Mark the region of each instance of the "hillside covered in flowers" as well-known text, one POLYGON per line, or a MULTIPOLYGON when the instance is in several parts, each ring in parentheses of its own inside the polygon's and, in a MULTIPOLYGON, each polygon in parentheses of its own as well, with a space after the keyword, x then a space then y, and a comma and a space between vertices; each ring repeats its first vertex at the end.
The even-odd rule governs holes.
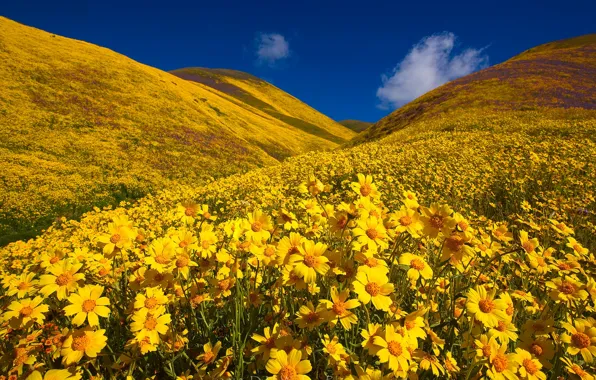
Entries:
MULTIPOLYGON (((0 370, 15 379, 229 379, 265 378, 285 380, 332 378, 341 379, 593 379, 596 372, 596 161, 596 111, 588 97, 567 108, 562 100, 529 109, 513 107, 460 107, 405 125, 387 136, 346 148, 293 157, 279 164, 201 184, 170 186, 132 203, 124 201, 117 208, 94 209, 77 220, 60 219, 36 239, 15 242, 0 250, 1 314, 0 370)), ((582 44, 588 66, 596 61, 591 42, 582 44)), ((586 88, 593 89, 595 77, 582 79, 586 88)), ((578 44, 551 50, 564 55, 561 49, 576 50, 578 44)))
POLYGON ((219 72, 209 85, 188 80, 140 63, 106 48, 49 33, 0 17, 0 161, 2 165, 0 176, 0 244, 35 235, 58 217, 77 217, 95 205, 117 204, 121 200, 137 198, 180 183, 195 184, 258 167, 275 164, 286 157, 314 150, 333 149, 356 134, 276 87, 258 78, 231 71, 219 72), (241 102, 222 87, 229 82, 261 102, 241 102))

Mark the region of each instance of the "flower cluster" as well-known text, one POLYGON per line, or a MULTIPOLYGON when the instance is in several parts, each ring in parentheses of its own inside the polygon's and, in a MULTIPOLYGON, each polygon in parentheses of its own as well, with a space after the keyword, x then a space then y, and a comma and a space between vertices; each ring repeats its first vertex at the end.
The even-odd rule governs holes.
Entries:
POLYGON ((59 372, 65 378, 108 377, 201 379, 244 378, 251 375, 283 380, 332 376, 343 379, 363 379, 432 377, 514 379, 544 379, 555 373, 591 380, 596 361, 596 341, 594 255, 571 221, 552 216, 534 222, 531 218, 494 221, 483 216, 466 216, 442 201, 425 205, 415 192, 382 186, 373 176, 364 174, 329 182, 310 174, 304 182, 277 194, 278 207, 250 207, 234 213, 232 205, 179 200, 169 193, 147 198, 134 207, 91 213, 82 220, 49 231, 36 240, 12 244, 2 251, 2 280, 5 310, 1 315, 5 372, 22 379, 52 378, 59 372))

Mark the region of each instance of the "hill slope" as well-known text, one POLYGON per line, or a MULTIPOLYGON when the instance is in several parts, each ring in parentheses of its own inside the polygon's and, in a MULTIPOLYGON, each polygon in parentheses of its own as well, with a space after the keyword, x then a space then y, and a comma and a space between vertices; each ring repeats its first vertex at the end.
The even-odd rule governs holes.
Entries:
POLYGON ((257 97, 272 97, 267 101, 282 117, 274 118, 267 112, 240 102, 233 96, 209 86, 192 82, 139 63, 105 48, 55 35, 0 17, 0 160, 2 167, 0 186, 0 236, 28 230, 35 231, 60 215, 73 216, 95 204, 106 204, 141 195, 177 183, 195 184, 212 176, 216 177, 276 163, 283 158, 317 149, 330 149, 352 137, 354 133, 288 95, 260 80, 250 91, 257 97))
POLYGON ((365 130, 375 123, 373 123, 357 120, 343 120, 338 123, 356 132, 361 132, 365 130))
MULTIPOLYGON (((587 342, 577 331, 593 334, 589 327, 596 305, 596 109, 540 106, 532 110, 512 110, 516 106, 503 103, 499 112, 491 106, 454 110, 455 120, 434 115, 403 128, 384 138, 348 148, 294 156, 275 166, 264 167, 197 186, 176 186, 113 210, 93 210, 79 220, 56 223, 38 238, 0 248, 0 279, 6 289, 0 303, 5 360, 0 361, 0 372, 14 374, 70 368, 109 378, 125 372, 133 378, 189 376, 209 379, 258 377, 273 373, 289 353, 312 380, 332 374, 341 379, 382 377, 391 371, 378 353, 389 345, 409 353, 395 377, 451 378, 494 376, 496 364, 527 355, 521 364, 543 378, 595 372, 592 357, 578 354, 578 343, 587 342), (92 291, 111 307, 97 318, 96 326, 79 305, 92 291), (99 358, 75 356, 92 329, 99 358), (499 351, 491 367, 486 358, 469 351, 474 341, 499 351), (40 330, 39 325, 50 322, 57 328, 40 330), (499 332, 506 325, 507 341, 499 332), (34 356, 42 346, 47 354, 34 356)), ((588 94, 574 100, 588 104, 588 94)), ((584 57, 594 63, 596 54, 584 57)))
POLYGON ((459 118, 464 118, 479 110, 486 112, 493 111, 497 114, 508 112, 521 114, 525 111, 541 111, 547 109, 566 109, 573 108, 596 109, 596 34, 550 43, 533 48, 505 62, 452 81, 431 91, 393 112, 353 139, 352 144, 378 139, 407 127, 411 127, 410 132, 415 133, 416 125, 439 119, 448 119, 455 124, 459 118))

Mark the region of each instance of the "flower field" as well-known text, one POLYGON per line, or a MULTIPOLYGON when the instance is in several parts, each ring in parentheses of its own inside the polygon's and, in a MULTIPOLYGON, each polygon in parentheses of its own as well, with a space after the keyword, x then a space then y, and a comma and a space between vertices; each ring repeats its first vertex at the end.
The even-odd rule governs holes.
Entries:
POLYGON ((460 379, 593 379, 596 366, 596 268, 594 254, 596 247, 596 126, 594 110, 546 110, 527 112, 462 114, 457 120, 439 118, 353 148, 293 157, 278 165, 220 179, 202 186, 173 186, 132 204, 124 202, 118 208, 90 211, 78 221, 60 220, 36 239, 12 243, 1 250, 1 372, 14 379, 220 379, 224 378, 327 379, 455 378, 460 379))

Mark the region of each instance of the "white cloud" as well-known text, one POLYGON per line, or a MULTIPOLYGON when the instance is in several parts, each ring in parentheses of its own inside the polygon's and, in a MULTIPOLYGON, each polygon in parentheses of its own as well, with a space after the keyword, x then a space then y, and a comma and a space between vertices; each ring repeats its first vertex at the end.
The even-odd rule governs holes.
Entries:
POLYGON ((467 49, 456 55, 452 54, 455 45, 456 37, 453 33, 444 32, 426 37, 419 41, 399 64, 393 70, 390 76, 382 75, 382 86, 377 89, 377 96, 381 101, 380 107, 385 109, 390 108, 397 108, 444 83, 473 72, 488 65, 488 57, 483 53, 483 49, 467 49))
POLYGON ((275 33, 260 33, 257 37, 256 41, 257 43, 257 49, 256 54, 258 59, 258 63, 265 63, 271 66, 275 64, 276 61, 287 58, 290 54, 289 44, 283 35, 275 33))

